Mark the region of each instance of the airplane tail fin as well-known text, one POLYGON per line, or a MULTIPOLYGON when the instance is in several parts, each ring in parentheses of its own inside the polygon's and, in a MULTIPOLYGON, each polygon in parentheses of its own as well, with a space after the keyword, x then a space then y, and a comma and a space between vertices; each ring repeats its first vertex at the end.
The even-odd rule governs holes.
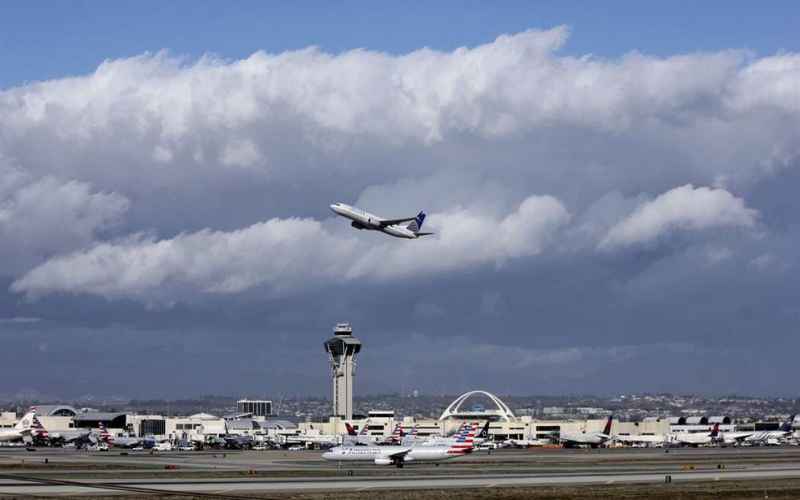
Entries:
POLYGON ((420 211, 418 214, 406 227, 410 230, 416 233, 420 231, 422 227, 424 221, 426 217, 425 211, 420 211))
POLYGON ((100 440, 104 441, 105 442, 109 442, 111 438, 111 436, 106 426, 103 422, 99 422, 99 434, 100 440))
POLYGON ((488 419, 484 426, 480 432, 477 436, 478 438, 487 439, 488 439, 489 435, 488 434, 490 422, 488 419))
POLYGON ((613 419, 613 415, 610 415, 607 421, 603 431, 603 434, 610 436, 611 434, 611 430, 613 419))
POLYGON ((352 426, 351 424, 346 422, 345 425, 347 432, 348 435, 352 436, 356 436, 357 434, 355 430, 352 426))
POLYGON ((476 434, 478 425, 477 423, 465 428, 463 432, 459 434, 454 443, 450 447, 450 452, 461 453, 468 453, 472 451, 474 447, 474 438, 476 434))
POLYGON ((794 420, 796 416, 795 414, 791 415, 787 421, 783 424, 782 429, 785 432, 791 432, 793 429, 794 420))
POLYGON ((33 414, 31 421, 30 429, 32 433, 35 437, 44 438, 48 438, 48 433, 37 416, 35 408, 32 414, 33 414))
POLYGON ((715 423, 710 435, 713 439, 714 438, 718 437, 719 433, 719 423, 715 423))
POLYGON ((25 414, 17 423, 14 428, 15 430, 20 431, 30 430, 33 422, 33 419, 36 415, 35 409, 32 410, 25 414))

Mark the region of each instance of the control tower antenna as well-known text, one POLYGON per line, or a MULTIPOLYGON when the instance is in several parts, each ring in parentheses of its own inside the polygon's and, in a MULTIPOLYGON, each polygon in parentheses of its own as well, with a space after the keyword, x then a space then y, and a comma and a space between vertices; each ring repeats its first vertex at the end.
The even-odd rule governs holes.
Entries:
POLYGON ((353 379, 355 372, 355 359, 361 348, 361 341, 352 335, 352 329, 349 323, 339 323, 334 328, 334 336, 328 339, 324 344, 325 349, 329 356, 332 375, 332 414, 348 420, 352 420, 353 406, 353 379))

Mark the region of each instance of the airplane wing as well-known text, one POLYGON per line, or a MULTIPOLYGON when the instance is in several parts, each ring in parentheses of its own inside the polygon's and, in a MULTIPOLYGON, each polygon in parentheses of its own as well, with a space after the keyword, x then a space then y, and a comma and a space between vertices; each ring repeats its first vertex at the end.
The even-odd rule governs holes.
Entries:
POLYGON ((382 454, 382 457, 387 458, 402 458, 406 456, 411 450, 411 448, 409 447, 402 447, 396 451, 394 451, 390 453, 386 453, 382 454))
POLYGON ((407 217, 409 218, 393 219, 385 219, 380 221, 379 224, 381 227, 385 227, 415 220, 415 217, 407 217))

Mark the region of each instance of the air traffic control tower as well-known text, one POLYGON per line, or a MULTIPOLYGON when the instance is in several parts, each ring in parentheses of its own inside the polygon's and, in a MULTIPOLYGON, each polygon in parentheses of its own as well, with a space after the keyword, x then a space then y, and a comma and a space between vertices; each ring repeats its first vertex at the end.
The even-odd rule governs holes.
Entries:
POLYGON ((355 359, 361 348, 361 342, 352 335, 352 329, 349 323, 338 323, 334 329, 334 336, 324 343, 325 350, 329 355, 332 373, 332 414, 348 420, 352 419, 353 407, 353 379, 355 371, 355 359))

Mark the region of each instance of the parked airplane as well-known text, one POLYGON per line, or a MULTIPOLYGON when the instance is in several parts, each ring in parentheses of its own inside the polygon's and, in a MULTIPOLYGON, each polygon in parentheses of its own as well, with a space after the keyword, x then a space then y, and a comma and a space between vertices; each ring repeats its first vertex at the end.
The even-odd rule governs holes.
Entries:
POLYGON ((126 448, 134 448, 139 446, 143 446, 144 442, 143 438, 133 437, 125 437, 113 436, 108 430, 106 426, 103 422, 100 422, 99 427, 99 439, 110 446, 126 448))
POLYGON ((406 462, 436 462, 464 455, 472 452, 473 448, 474 431, 471 431, 459 438, 452 445, 402 446, 397 447, 381 446, 341 446, 333 448, 321 456, 326 460, 345 461, 371 461, 378 465, 394 465, 399 468, 403 467, 406 462))
POLYGON ((21 418, 13 428, 9 429, 0 429, 0 442, 6 442, 21 441, 27 436, 31 436, 31 425, 35 416, 35 411, 30 411, 21 418))
POLYGON ((420 231, 426 216, 423 211, 419 212, 417 216, 397 219, 385 219, 372 214, 358 208, 341 203, 335 203, 329 206, 333 212, 352 221, 351 226, 360 230, 376 230, 398 238, 415 239, 421 236, 430 235, 434 233, 420 231))
POLYGON ((715 423, 711 431, 712 432, 700 432, 696 433, 686 432, 676 433, 672 435, 672 442, 684 445, 692 446, 696 447, 700 445, 705 445, 712 444, 719 441, 720 438, 719 433, 719 423, 715 423))
POLYGON ((765 445, 780 444, 781 440, 785 439, 791 435, 793 431, 793 426, 795 415, 791 415, 787 421, 782 424, 780 430, 774 431, 759 431, 751 433, 751 435, 744 438, 744 443, 759 445, 765 445))
POLYGON ((553 443, 550 439, 507 439, 500 444, 501 447, 528 448, 533 447, 539 447, 548 445, 553 443))
POLYGON ((634 434, 632 435, 615 435, 613 438, 614 441, 631 445, 649 446, 656 447, 664 446, 670 440, 665 434, 634 434))
POLYGON ((562 444, 568 447, 573 446, 578 446, 587 445, 593 448, 595 448, 605 443, 611 439, 611 431, 613 416, 609 416, 605 426, 603 432, 595 432, 589 433, 585 432, 577 433, 561 433, 559 438, 562 444))

